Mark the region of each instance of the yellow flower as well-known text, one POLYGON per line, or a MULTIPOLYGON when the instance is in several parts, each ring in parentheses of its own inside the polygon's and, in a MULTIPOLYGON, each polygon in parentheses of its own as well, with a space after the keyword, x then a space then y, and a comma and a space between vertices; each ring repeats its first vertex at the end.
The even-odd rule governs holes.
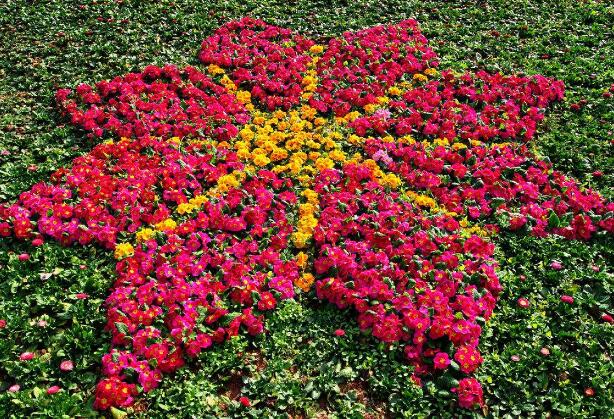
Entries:
POLYGON ((319 171, 322 171, 326 169, 330 169, 334 167, 334 161, 329 158, 326 157, 324 158, 321 157, 317 159, 315 163, 316 167, 319 171))
POLYGON ((384 185, 387 186, 392 187, 390 188, 395 189, 400 186, 401 182, 400 178, 394 174, 391 173, 386 176, 384 181, 384 185))
POLYGON ((425 74, 428 76, 434 77, 435 76, 439 73, 438 72, 435 68, 429 68, 425 70, 424 73, 425 74))
POLYGON ((274 117, 280 120, 285 118, 286 116, 286 112, 282 110, 278 109, 273 114, 274 117))
POLYGON ((134 250, 133 246, 129 243, 118 243, 115 248, 114 255, 116 259, 122 259, 126 257, 130 257, 134 255, 134 250))
POLYGON ((257 154, 253 157, 253 161, 257 166, 261 167, 265 166, 270 163, 270 159, 266 156, 262 154, 257 154))
POLYGON ((197 195, 188 201, 193 205, 196 206, 202 206, 208 200, 206 196, 202 195, 197 195))
POLYGON ((153 238, 155 231, 149 228, 141 228, 136 234, 137 243, 138 242, 142 242, 147 241, 153 238))
POLYGON ((207 69, 209 73, 209 74, 213 75, 224 74, 224 70, 218 66, 214 64, 210 64, 207 69))
POLYGON ((317 114, 317 110, 307 105, 305 105, 301 107, 301 114, 303 118, 309 120, 313 120, 317 114))
POLYGON ((289 153, 285 150, 280 148, 275 148, 271 154, 270 157, 272 161, 279 161, 287 158, 289 153))
POLYGON ((310 47, 310 53, 315 54, 320 54, 324 51, 324 47, 321 45, 314 45, 310 47))
POLYGON ((449 146, 449 142, 448 139, 444 137, 445 138, 437 138, 432 142, 436 145, 442 146, 446 147, 449 146))
POLYGON ((314 77, 308 75, 304 77, 303 76, 302 85, 304 86, 312 84, 315 84, 316 80, 314 77))
POLYGON ((312 237, 310 236, 312 235, 301 232, 297 232, 293 234, 293 240, 296 247, 300 249, 305 248, 308 240, 312 237))
POLYGON ((397 96, 401 95, 402 91, 396 86, 392 86, 388 89, 388 93, 393 96, 397 96))
POLYGON ((321 117, 317 117, 319 118, 315 118, 314 123, 314 125, 319 126, 324 126, 322 125, 326 124, 326 119, 321 117))
POLYGON ((170 231, 175 229, 177 225, 177 224, 173 219, 169 218, 166 219, 160 222, 155 225, 156 229, 160 231, 170 231))
POLYGON ((306 189, 303 191, 303 195, 307 200, 308 202, 314 206, 318 205, 319 199, 319 195, 314 191, 310 189, 306 189))
POLYGON ((302 251, 297 254, 297 263, 298 267, 302 269, 305 268, 306 264, 307 264, 308 258, 307 254, 306 254, 302 251))
POLYGON ((238 101, 242 103, 249 103, 251 100, 251 94, 249 91, 245 91, 241 90, 242 91, 238 91, 236 95, 238 101))
POLYGON ((346 156, 344 152, 340 150, 334 150, 329 153, 329 157, 333 160, 339 162, 343 162, 346 160, 346 156))
POLYGON ((309 203, 304 203, 299 206, 299 213, 301 216, 306 215, 312 214, 315 212, 315 208, 313 204, 309 203))
POLYGON ((228 191, 229 190, 238 186, 239 186, 239 182, 234 175, 235 174, 228 174, 230 175, 225 175, 220 177, 217 182, 217 187, 219 191, 223 193, 228 191))
POLYGON ((374 113, 377 109, 377 105, 373 104, 368 104, 364 106, 364 109, 366 113, 370 114, 374 113))
POLYGON ((302 144, 299 140, 298 137, 294 137, 286 142, 284 146, 285 146, 285 148, 291 151, 295 151, 300 149, 302 144))
POLYGON ((314 276, 310 273, 304 273, 303 275, 296 280, 295 285, 303 291, 308 292, 314 282, 314 276))
POLYGON ((183 215, 187 213, 190 213, 194 211, 195 207, 193 204, 187 203, 182 203, 180 204, 179 204, 176 210, 179 214, 183 215))
POLYGON ((355 134, 351 134, 348 138, 348 142, 353 145, 358 145, 362 143, 363 141, 363 139, 355 134))

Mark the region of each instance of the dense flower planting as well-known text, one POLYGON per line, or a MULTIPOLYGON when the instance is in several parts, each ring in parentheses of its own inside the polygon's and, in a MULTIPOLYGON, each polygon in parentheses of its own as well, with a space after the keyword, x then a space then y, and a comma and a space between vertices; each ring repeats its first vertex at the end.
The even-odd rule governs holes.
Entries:
POLYGON ((41 242, 50 238, 66 245, 95 243, 113 252, 117 262, 115 283, 106 301, 107 329, 111 332, 113 349, 102 358, 103 377, 96 388, 96 408, 131 405, 139 393, 156 389, 164 374, 175 371, 204 350, 244 331, 254 336, 265 331, 265 314, 297 292, 315 292, 318 298, 356 313, 359 327, 384 343, 401 343, 406 360, 414 367, 414 383, 433 376, 444 377, 462 407, 471 408, 484 404, 480 383, 471 375, 484 360, 477 347, 483 323, 490 318, 501 290, 491 237, 502 228, 543 236, 550 234, 588 241, 596 231, 614 232, 614 204, 557 171, 531 151, 530 142, 547 105, 563 97, 563 83, 540 76, 519 77, 485 73, 463 74, 439 70, 437 58, 413 20, 346 34, 323 45, 255 19, 247 18, 226 24, 203 42, 199 56, 203 69, 147 66, 142 72, 57 92, 58 105, 71 122, 105 141, 20 196, 17 202, 0 206, 0 235, 41 242))

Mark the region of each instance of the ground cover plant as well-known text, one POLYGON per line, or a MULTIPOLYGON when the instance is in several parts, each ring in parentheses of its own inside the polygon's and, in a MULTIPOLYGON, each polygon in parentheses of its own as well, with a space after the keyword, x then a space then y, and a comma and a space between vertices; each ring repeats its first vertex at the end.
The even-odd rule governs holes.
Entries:
MULTIPOLYGON (((394 6, 384 15, 368 7, 346 27, 336 27, 352 6, 341 6, 322 20, 303 14, 306 6, 258 8, 246 4, 217 19, 224 6, 186 12, 183 5, 98 4, 69 10, 82 18, 94 10, 102 15, 90 21, 104 38, 114 23, 120 32, 134 24, 120 13, 157 16, 168 27, 181 22, 200 36, 167 28, 168 43, 188 42, 166 57, 165 46, 146 47, 177 65, 140 61, 129 73, 110 62, 98 77, 76 82, 73 65, 60 82, 44 86, 50 105, 33 116, 52 136, 22 148, 27 152, 15 158, 33 115, 7 110, 3 169, 12 180, 2 185, 7 203, 0 210, 3 258, 7 273, 2 302, 2 408, 14 415, 124 415, 123 411, 145 416, 307 416, 608 415, 611 410, 611 233, 613 226, 609 186, 612 102, 607 67, 591 46, 601 46, 607 56, 608 7, 590 2, 577 9, 559 3, 562 22, 574 22, 565 43, 552 33, 531 44, 533 55, 561 40, 561 50, 543 52, 533 62, 512 49, 503 60, 476 58, 456 56, 476 33, 444 31, 438 7, 394 6), (585 79, 568 57, 589 61, 595 70, 585 79), (281 26, 250 18, 231 20, 249 12, 281 26), (279 21, 284 14, 297 19, 292 28, 279 21), (175 16, 160 18, 158 6, 175 16)), ((494 49, 501 48, 502 29, 521 46, 532 32, 530 25, 505 26, 506 11, 485 3, 478 8, 441 5, 445 11, 487 29, 494 49)), ((6 93, 37 83, 42 72, 24 72, 19 61, 3 68, 6 93)), ((73 60, 60 52, 73 42, 62 30, 51 48, 50 60, 73 60)), ((8 4, 19 21, 2 20, 9 33, 37 13, 8 4)), ((72 28, 74 40, 95 36, 95 30, 72 28)), ((54 9, 60 17, 68 9, 56 5, 54 9)), ((108 53, 98 45, 91 56, 108 53)), ((7 60, 22 58, 17 48, 7 60)), ((6 101, 28 99, 8 94, 6 101)))

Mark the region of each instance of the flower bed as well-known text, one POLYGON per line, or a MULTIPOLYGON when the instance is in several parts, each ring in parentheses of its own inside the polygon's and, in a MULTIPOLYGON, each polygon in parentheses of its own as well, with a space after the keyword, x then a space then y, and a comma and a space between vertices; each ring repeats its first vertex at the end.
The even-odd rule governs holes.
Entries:
POLYGON ((483 404, 481 385, 471 375, 484 360, 477 348, 483 324, 492 314, 500 288, 492 238, 502 228, 543 236, 550 234, 588 241, 595 232, 614 232, 613 204, 557 171, 530 151, 529 144, 548 104, 563 98, 563 83, 540 76, 521 77, 487 73, 461 74, 439 70, 437 58, 413 20, 346 34, 323 45, 257 20, 247 18, 225 25, 204 41, 199 56, 204 69, 148 66, 141 72, 56 93, 58 104, 71 123, 106 141, 21 195, 16 203, 0 206, 0 235, 39 241, 50 238, 66 245, 95 243, 115 253, 117 278, 105 305, 113 348, 102 360, 103 377, 96 388, 96 408, 131 405, 139 393, 155 389, 163 377, 214 344, 219 344, 243 331, 253 335, 265 332, 265 317, 280 301, 315 290, 316 297, 357 313, 358 326, 384 343, 401 342, 406 360, 414 366, 414 383, 436 376, 458 395, 459 406, 470 408, 483 404))

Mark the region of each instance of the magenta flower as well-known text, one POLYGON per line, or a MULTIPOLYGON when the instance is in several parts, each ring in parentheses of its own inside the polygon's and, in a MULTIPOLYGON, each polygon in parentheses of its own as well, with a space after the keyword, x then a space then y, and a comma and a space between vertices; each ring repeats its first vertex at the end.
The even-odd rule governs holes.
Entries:
POLYGON ((28 361, 33 359, 34 357, 34 353, 32 352, 25 352, 21 354, 19 358, 22 361, 28 361))
POLYGON ((434 364, 434 367, 439 370, 443 370, 447 368, 450 364, 450 360, 448 354, 444 352, 440 352, 435 355, 435 356, 433 360, 434 364))
POLYGON ((55 385, 50 387, 46 390, 46 392, 48 395, 52 395, 58 393, 61 389, 59 386, 55 385))

